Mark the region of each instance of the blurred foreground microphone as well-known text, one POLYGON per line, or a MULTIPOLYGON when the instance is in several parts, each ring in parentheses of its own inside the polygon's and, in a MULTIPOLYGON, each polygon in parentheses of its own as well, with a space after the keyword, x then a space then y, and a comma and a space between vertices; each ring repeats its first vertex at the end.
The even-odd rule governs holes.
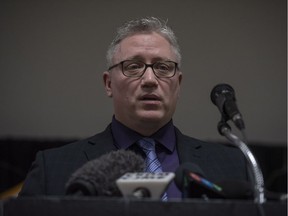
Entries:
POLYGON ((74 172, 66 184, 66 195, 87 196, 112 196, 116 197, 122 196, 116 184, 116 180, 126 173, 129 172, 142 172, 145 168, 145 163, 141 156, 138 155, 131 151, 121 150, 117 150, 103 155, 97 159, 90 161, 85 164, 80 168, 74 172))
POLYGON ((226 84, 217 84, 212 90, 210 96, 212 102, 217 106, 225 120, 226 121, 230 119, 231 119, 239 130, 244 130, 245 128, 244 122, 240 113, 237 107, 236 102, 235 94, 234 90, 230 85, 226 84))
POLYGON ((175 176, 175 174, 171 172, 167 172, 151 173, 144 172, 140 173, 127 173, 117 180, 116 183, 121 191, 124 197, 143 198, 150 198, 157 199, 161 198, 166 189, 175 176))
POLYGON ((216 184, 206 179, 204 174, 200 167, 195 164, 187 163, 183 163, 176 171, 175 183, 180 190, 181 190, 183 194, 183 198, 202 198, 207 199, 211 198, 228 199, 253 199, 253 190, 251 185, 249 182, 235 181, 223 181, 216 184))

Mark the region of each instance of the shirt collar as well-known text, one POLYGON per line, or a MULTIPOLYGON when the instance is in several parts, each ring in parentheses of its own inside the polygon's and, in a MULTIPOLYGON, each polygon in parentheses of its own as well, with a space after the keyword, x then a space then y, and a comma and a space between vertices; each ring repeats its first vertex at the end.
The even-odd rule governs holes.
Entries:
MULTIPOLYGON (((113 117, 111 127, 112 128, 112 132, 116 146, 120 149, 126 149, 133 145, 135 143, 140 139, 144 137, 135 131, 127 127, 117 120, 116 119, 114 115, 113 117)), ((176 138, 175 131, 172 119, 169 122, 161 128, 155 133, 151 136, 150 137, 157 141, 159 143, 171 152, 173 152, 175 147, 176 142, 176 138)))

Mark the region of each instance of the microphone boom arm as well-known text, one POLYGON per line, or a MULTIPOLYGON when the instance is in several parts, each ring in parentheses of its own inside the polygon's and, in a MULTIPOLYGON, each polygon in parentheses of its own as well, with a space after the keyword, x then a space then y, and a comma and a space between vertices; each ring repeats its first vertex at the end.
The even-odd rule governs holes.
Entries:
POLYGON ((253 175, 254 191, 254 202, 260 204, 264 203, 265 202, 264 189, 264 180, 262 172, 254 156, 251 151, 245 143, 235 135, 231 132, 231 128, 230 127, 227 123, 223 121, 219 123, 218 127, 219 133, 227 138, 231 143, 232 144, 240 149, 245 156, 247 160, 249 168, 251 169, 253 175))

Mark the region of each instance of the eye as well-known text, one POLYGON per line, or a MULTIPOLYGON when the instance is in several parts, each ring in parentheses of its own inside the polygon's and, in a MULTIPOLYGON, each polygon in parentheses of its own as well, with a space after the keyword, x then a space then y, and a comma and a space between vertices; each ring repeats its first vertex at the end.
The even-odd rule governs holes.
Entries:
POLYGON ((124 70, 129 71, 141 70, 143 67, 143 63, 140 62, 128 61, 124 63, 123 66, 124 70))
POLYGON ((160 71, 163 72, 167 72, 172 71, 170 70, 174 67, 171 66, 171 64, 164 62, 159 62, 155 64, 155 69, 160 71))

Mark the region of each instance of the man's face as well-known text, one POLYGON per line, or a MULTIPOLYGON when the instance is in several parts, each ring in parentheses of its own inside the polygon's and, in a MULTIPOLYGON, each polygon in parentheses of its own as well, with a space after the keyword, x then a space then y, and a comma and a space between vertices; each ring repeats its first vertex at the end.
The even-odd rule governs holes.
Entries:
MULTIPOLYGON (((171 119, 176 107, 177 100, 179 95, 182 73, 177 70, 175 76, 168 78, 157 78, 153 72, 151 67, 147 68, 143 76, 141 77, 127 77, 123 75, 121 65, 120 65, 109 71, 104 72, 103 77, 106 90, 108 96, 113 98, 115 118, 125 125, 133 129, 142 126, 144 127, 148 124, 153 124, 159 128, 166 124, 171 119)), ((126 38, 120 43, 113 60, 115 64, 116 64, 124 60, 129 60, 134 59, 139 60, 147 64, 151 64, 158 61, 168 60, 176 62, 176 57, 168 41, 163 37, 156 33, 152 33, 148 34, 137 34, 126 38)))

